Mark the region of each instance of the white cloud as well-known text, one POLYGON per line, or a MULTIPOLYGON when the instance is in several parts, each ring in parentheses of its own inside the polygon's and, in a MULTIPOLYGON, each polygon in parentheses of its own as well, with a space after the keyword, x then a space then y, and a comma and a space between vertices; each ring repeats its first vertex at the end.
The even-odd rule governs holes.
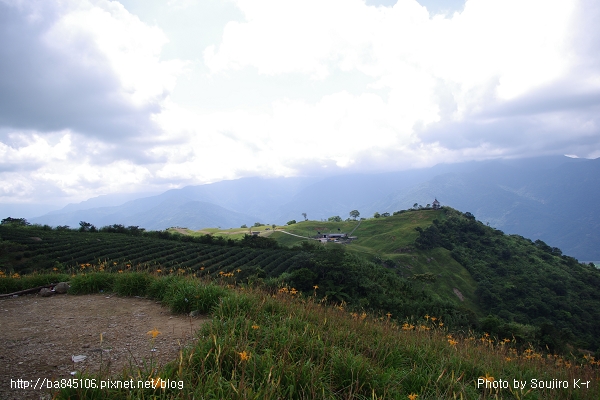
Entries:
MULTIPOLYGON (((14 45, 14 52, 32 57, 15 59, 8 80, 19 82, 9 100, 22 93, 22 107, 13 109, 0 92, 0 128, 11 128, 12 136, 0 136, 0 180, 15 182, 0 186, 5 196, 31 195, 37 186, 52 187, 63 196, 86 196, 153 186, 193 184, 252 175, 292 175, 315 170, 403 169, 459 160, 557 153, 592 155, 600 152, 598 115, 600 86, 598 33, 588 0, 570 1, 467 0, 462 13, 433 16, 414 0, 400 0, 392 7, 370 7, 360 0, 307 0, 299 3, 276 0, 232 0, 239 10, 224 27, 221 39, 196 54, 202 61, 163 60, 161 52, 170 39, 169 54, 195 54, 198 44, 172 26, 160 26, 137 17, 116 1, 101 0, 40 2, 0 2, 27 10, 27 21, 16 30, 31 37, 14 45), (185 84, 190 104, 168 96, 185 84), (220 106, 201 108, 212 99, 220 106), (196 92, 203 100, 190 105, 196 92), (190 79, 177 83, 184 73, 190 79)), ((164 20, 175 21, 176 12, 201 9, 187 0, 172 0, 163 11, 174 13, 164 20)), ((0 44, 14 44, 14 36, 0 37, 0 44)), ((0 46, 0 56, 12 53, 0 46)))
POLYGON ((64 160, 69 156, 73 155, 73 149, 71 145, 71 135, 67 132, 59 133, 52 135, 55 137, 43 137, 35 133, 30 133, 14 132, 7 135, 8 139, 16 145, 11 146, 4 143, 0 142, 0 167, 9 164, 37 164, 64 160), (50 143, 50 139, 58 140, 55 144, 50 143))
POLYGON ((129 192, 128 187, 132 185, 141 187, 151 175, 147 169, 127 161, 116 161, 106 165, 101 166, 93 165, 88 160, 83 162, 61 163, 49 164, 33 173, 32 178, 52 184, 64 191, 68 196, 88 198, 90 194, 101 194, 105 192, 129 192), (72 167, 65 172, 65 167, 72 167))
POLYGON ((41 188, 51 191, 53 196, 59 196, 68 199, 83 200, 93 196, 114 192, 125 192, 150 186, 152 174, 148 167, 136 165, 132 161, 120 160, 104 163, 98 163, 95 157, 103 157, 105 152, 109 152, 110 148, 99 142, 91 143, 86 139, 70 132, 56 132, 51 135, 41 136, 37 133, 25 132, 13 132, 7 135, 12 145, 0 144, 0 182, 0 202, 16 202, 31 199, 44 194, 41 188))
POLYGON ((76 57, 82 65, 93 67, 97 62, 97 53, 81 53, 80 41, 87 39, 95 45, 95 50, 105 57, 120 80, 124 94, 137 106, 152 103, 160 102, 167 93, 173 90, 177 75, 181 73, 186 63, 180 60, 160 61, 161 48, 169 41, 162 30, 155 26, 149 26, 141 22, 138 17, 129 13, 119 2, 100 0, 93 2, 76 2, 71 10, 62 16, 45 35, 45 44, 63 52, 66 57, 76 57))
POLYGON ((246 21, 228 23, 221 44, 205 49, 205 61, 213 73, 254 66, 262 74, 306 73, 317 79, 324 79, 336 70, 356 69, 376 79, 375 86, 396 89, 413 98, 430 91, 433 80, 440 79, 450 86, 458 104, 459 116, 476 107, 489 95, 508 100, 559 77, 569 66, 568 45, 565 41, 572 26, 575 3, 562 1, 468 0, 463 13, 455 13, 449 20, 440 16, 432 18, 415 0, 399 0, 393 8, 366 7, 361 1, 310 1, 299 3, 275 1, 239 1, 235 2, 245 15, 246 21))
POLYGON ((358 54, 367 43, 369 36, 363 37, 364 29, 360 26, 365 16, 360 13, 380 14, 379 10, 365 7, 361 0, 331 0, 326 2, 313 0, 302 2, 285 2, 272 0, 254 1, 239 0, 235 2, 245 16, 246 22, 231 21, 225 27, 222 41, 216 50, 215 46, 208 47, 204 52, 205 61, 212 71, 216 72, 226 69, 238 69, 250 66, 257 68, 260 73, 271 75, 285 73, 298 72, 311 75, 315 79, 323 79, 330 73, 328 64, 337 60, 343 63, 352 64, 346 59, 357 58, 358 54))

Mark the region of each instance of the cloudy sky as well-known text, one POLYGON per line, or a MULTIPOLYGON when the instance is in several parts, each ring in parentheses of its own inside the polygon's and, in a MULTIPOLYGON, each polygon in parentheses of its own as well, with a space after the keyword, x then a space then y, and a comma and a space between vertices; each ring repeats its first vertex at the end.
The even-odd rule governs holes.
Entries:
POLYGON ((464 160, 560 154, 591 158, 600 157, 600 4, 594 0, 161 0, 0 0, 0 204, 43 203, 61 205, 108 193, 155 191, 246 176, 295 176, 360 171, 402 170, 464 160))

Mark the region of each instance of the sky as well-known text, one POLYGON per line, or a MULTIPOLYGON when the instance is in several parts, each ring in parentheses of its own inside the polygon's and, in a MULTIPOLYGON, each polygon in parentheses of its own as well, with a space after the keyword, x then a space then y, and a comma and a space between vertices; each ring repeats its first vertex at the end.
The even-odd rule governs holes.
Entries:
POLYGON ((554 155, 600 158, 600 3, 594 0, 323 0, 0 0, 0 205, 56 206, 111 193, 158 192, 178 187, 252 176, 299 176, 404 170, 460 161, 554 155))

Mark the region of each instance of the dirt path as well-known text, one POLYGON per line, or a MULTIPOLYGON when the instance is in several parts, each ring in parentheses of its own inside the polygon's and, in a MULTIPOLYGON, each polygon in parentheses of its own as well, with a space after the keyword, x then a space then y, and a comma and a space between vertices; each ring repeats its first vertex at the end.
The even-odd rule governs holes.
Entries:
POLYGON ((11 379, 16 386, 16 379, 31 380, 35 384, 38 380, 70 378, 73 371, 96 372, 102 365, 102 370, 113 376, 122 373, 124 367, 132 365, 142 367, 152 362, 156 365, 162 365, 177 358, 181 347, 194 340, 195 332, 206 319, 175 315, 155 301, 139 298, 123 298, 112 295, 87 295, 83 296, 57 295, 46 298, 34 295, 0 300, 0 399, 35 399, 46 398, 43 391, 30 389, 11 389, 11 379), (72 356, 86 356, 85 360, 76 363, 72 361, 72 356), (153 341, 149 332, 156 329, 160 332, 153 341))
POLYGON ((317 239, 304 236, 302 236, 288 232, 283 230, 279 230, 278 232, 284 233, 289 235, 301 238, 313 240, 319 240, 317 239))

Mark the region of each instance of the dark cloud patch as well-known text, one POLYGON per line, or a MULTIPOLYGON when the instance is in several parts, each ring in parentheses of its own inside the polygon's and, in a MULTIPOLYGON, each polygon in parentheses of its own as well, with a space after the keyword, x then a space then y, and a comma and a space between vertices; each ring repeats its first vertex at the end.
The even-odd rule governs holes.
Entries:
MULTIPOLYGON (((569 76, 532 90, 516 98, 504 101, 487 95, 478 111, 465 115, 462 121, 454 121, 448 117, 448 112, 452 112, 453 101, 443 98, 443 85, 439 85, 437 92, 440 96, 440 104, 448 106, 440 110, 441 122, 424 127, 416 127, 419 138, 426 144, 438 142, 442 147, 452 150, 471 149, 480 147, 495 148, 505 156, 532 156, 548 154, 572 154, 585 155, 600 151, 600 88, 592 88, 584 83, 590 75, 587 68, 579 68, 569 76)), ((496 87, 497 82, 489 88, 496 87)), ((494 90, 485 92, 491 94, 494 90)))
POLYGON ((10 162, 8 163, 0 162, 0 173, 9 172, 29 172, 36 171, 44 165, 41 163, 32 163, 30 162, 26 163, 22 163, 10 162))
POLYGON ((553 120, 547 120, 543 118, 533 118, 528 115, 509 115, 503 118, 477 119, 469 119, 458 122, 436 124, 419 133, 420 139, 425 143, 437 143, 446 149, 458 151, 477 148, 499 151, 501 156, 533 156, 553 154, 576 154, 584 156, 600 149, 600 118, 593 115, 599 115, 600 107, 587 113, 578 111, 567 113, 558 113, 552 116, 558 123, 552 124, 553 120))
POLYGON ((89 39, 83 37, 78 39, 75 54, 66 54, 50 47, 43 41, 43 35, 55 20, 57 14, 44 10, 44 19, 29 18, 25 10, 16 8, 0 2, 0 126, 49 132, 68 129, 107 141, 123 141, 139 134, 153 133, 156 129, 148 116, 161 110, 157 103, 136 108, 123 97, 119 81, 111 69, 106 59, 89 39))
POLYGON ((552 84, 529 93, 510 101, 491 106, 481 113, 479 117, 492 118, 518 116, 533 116, 543 114, 548 114, 558 112, 565 112, 578 111, 582 113, 588 112, 595 116, 594 110, 600 107, 600 89, 578 88, 573 86, 577 83, 570 81, 565 81, 552 84))

